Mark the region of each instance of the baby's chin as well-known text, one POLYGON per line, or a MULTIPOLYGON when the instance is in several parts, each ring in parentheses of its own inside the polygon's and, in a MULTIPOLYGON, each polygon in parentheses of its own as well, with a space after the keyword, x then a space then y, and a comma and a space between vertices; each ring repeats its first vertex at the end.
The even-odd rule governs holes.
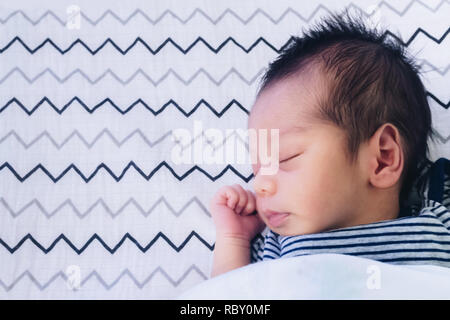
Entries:
POLYGON ((307 225, 299 226, 299 225, 292 222, 291 222, 284 225, 278 226, 280 227, 275 227, 268 225, 269 229, 270 229, 274 232, 282 236, 298 236, 303 235, 314 234, 323 232, 327 231, 327 229, 320 226, 315 226, 307 225))

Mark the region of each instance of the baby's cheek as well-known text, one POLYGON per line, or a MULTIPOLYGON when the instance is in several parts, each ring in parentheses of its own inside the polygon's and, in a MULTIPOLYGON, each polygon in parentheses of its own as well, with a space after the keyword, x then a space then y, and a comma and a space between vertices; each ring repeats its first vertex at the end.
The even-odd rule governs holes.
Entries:
POLYGON ((311 190, 303 189, 298 191, 296 196, 295 201, 297 209, 298 215, 311 223, 316 224, 322 221, 328 215, 329 205, 328 199, 325 192, 320 191, 318 192, 311 190))

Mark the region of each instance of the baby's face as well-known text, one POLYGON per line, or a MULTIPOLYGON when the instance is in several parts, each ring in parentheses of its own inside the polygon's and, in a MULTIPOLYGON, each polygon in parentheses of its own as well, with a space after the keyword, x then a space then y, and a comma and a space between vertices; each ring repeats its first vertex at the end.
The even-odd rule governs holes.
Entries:
MULTIPOLYGON (((362 168, 358 167, 359 161, 351 167, 344 154, 345 140, 344 132, 334 125, 318 121, 313 114, 321 87, 320 79, 306 78, 294 80, 290 79, 279 81, 263 91, 256 101, 249 118, 248 125, 249 129, 266 129, 270 138, 270 129, 279 129, 279 167, 276 173, 269 175, 261 175, 259 154, 258 162, 252 166, 255 177, 253 186, 255 191, 258 213, 271 230, 282 235, 296 235, 320 232, 353 225, 358 212, 363 208, 364 200, 363 191, 367 183, 361 178, 362 168), (284 212, 289 214, 277 221, 269 220, 267 211, 284 212), (296 129, 296 127, 305 127, 305 129, 296 129)), ((267 149, 270 155, 271 143, 269 138, 267 149)))

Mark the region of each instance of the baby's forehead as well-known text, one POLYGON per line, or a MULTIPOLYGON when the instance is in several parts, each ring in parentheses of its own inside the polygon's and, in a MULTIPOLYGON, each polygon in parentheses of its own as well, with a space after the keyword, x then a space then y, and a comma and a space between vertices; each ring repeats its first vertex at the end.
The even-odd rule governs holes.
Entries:
POLYGON ((261 126, 266 127, 267 125, 280 127, 293 125, 298 123, 302 124, 313 123, 320 120, 320 106, 327 98, 328 88, 324 83, 324 79, 316 73, 308 73, 296 75, 283 79, 275 81, 263 89, 256 98, 249 115, 247 127, 257 127, 261 126))
POLYGON ((288 133, 297 132, 303 129, 310 128, 320 123, 321 122, 315 111, 311 111, 307 108, 298 104, 288 103, 284 102, 274 106, 269 104, 265 105, 261 105, 257 108, 251 110, 247 123, 247 128, 256 130, 261 129, 278 129, 281 137, 284 132, 288 133))

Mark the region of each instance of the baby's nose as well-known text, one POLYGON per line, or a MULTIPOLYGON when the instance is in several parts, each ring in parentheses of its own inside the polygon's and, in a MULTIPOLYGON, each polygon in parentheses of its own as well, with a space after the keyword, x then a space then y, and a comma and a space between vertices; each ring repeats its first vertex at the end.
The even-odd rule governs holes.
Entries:
POLYGON ((261 197, 271 195, 276 191, 276 187, 274 181, 269 177, 271 176, 264 176, 257 174, 255 177, 253 184, 254 189, 256 194, 261 197))

